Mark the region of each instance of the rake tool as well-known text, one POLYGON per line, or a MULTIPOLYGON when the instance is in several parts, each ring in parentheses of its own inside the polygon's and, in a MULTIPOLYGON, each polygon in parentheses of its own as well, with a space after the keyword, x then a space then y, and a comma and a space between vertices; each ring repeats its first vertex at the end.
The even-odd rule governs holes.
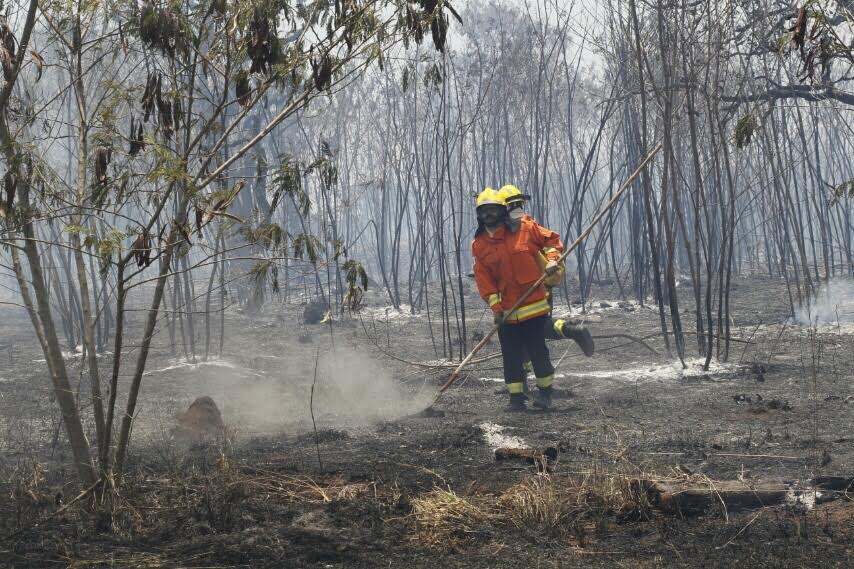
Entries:
MULTIPOLYGON (((598 223, 613 207, 635 179, 643 170, 662 147, 662 143, 658 143, 613 196, 603 209, 599 211, 591 222, 565 251, 561 255, 558 262, 564 261, 581 243, 598 223)), ((423 412, 429 413, 442 395, 459 379, 460 372, 486 344, 499 329, 501 325, 496 323, 492 328, 468 354, 452 373, 447 381, 438 391, 430 405, 423 412)), ((547 275, 544 273, 519 299, 506 313, 510 314, 522 305, 525 301, 543 282, 547 275)))

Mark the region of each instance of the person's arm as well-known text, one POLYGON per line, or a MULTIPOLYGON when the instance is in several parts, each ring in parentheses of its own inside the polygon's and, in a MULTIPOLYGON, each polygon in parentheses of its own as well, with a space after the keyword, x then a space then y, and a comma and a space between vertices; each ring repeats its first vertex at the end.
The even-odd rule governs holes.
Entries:
POLYGON ((493 312, 497 313, 502 311, 500 293, 497 284, 488 267, 485 266, 479 253, 479 248, 473 242, 472 253, 475 260, 473 271, 479 294, 484 301, 489 305, 493 312))
POLYGON ((531 220, 531 231, 534 241, 549 261, 557 261, 559 258, 564 248, 563 244, 558 233, 552 230, 539 225, 535 222, 531 220))

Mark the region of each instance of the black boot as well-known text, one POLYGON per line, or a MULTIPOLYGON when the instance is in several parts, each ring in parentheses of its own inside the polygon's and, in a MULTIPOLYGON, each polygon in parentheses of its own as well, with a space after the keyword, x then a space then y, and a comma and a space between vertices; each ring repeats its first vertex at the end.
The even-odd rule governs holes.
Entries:
POLYGON ((522 412, 526 411, 526 396, 522 393, 515 393, 510 395, 509 404, 504 411, 513 413, 518 412, 522 412))
POLYGON ((534 398, 533 405, 538 408, 543 410, 548 409, 552 406, 553 387, 546 387, 544 388, 538 388, 538 391, 534 398))
POLYGON ((565 322, 561 329, 562 334, 567 338, 571 339, 576 342, 586 356, 589 357, 593 355, 595 347, 593 339, 589 331, 586 327, 572 324, 565 322))

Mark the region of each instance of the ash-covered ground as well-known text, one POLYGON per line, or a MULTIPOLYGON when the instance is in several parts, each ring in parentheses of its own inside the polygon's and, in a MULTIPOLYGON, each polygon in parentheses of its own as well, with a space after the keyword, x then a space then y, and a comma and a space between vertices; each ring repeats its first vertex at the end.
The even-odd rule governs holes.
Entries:
MULTIPOLYGON (((452 370, 442 364, 441 323, 432 315, 389 311, 381 294, 372 293, 363 314, 317 325, 301 324, 302 306, 269 304, 259 317, 228 310, 223 357, 191 363, 173 354, 163 325, 159 329, 138 408, 128 482, 118 503, 112 531, 98 533, 85 511, 70 510, 32 530, 31 526, 57 508, 41 497, 74 493, 74 483, 45 367, 23 315, 4 310, 0 346, 0 458, 4 487, 0 510, 8 514, 0 530, 19 534, 0 542, 0 566, 231 567, 728 567, 847 567, 854 565, 854 509, 845 494, 830 500, 799 500, 740 511, 714 507, 692 516, 665 514, 629 494, 627 481, 638 478, 800 483, 822 476, 854 476, 854 323, 845 320, 853 307, 810 309, 822 319, 789 322, 784 282, 756 277, 733 282, 733 337, 727 362, 701 369, 693 318, 685 310, 686 368, 663 345, 656 307, 622 302, 614 287, 597 287, 585 311, 559 303, 557 313, 584 320, 598 339, 596 356, 586 359, 570 340, 550 343, 558 391, 553 411, 505 414, 499 358, 488 359, 470 368, 427 417, 420 414, 452 370), (226 443, 187 449, 171 439, 176 414, 202 394, 214 398, 230 431, 226 443), (547 469, 520 461, 496 462, 496 447, 556 448, 559 456, 547 469)), ((479 299, 469 295, 469 348, 491 323, 479 299)), ((86 401, 86 379, 80 375, 78 356, 68 359, 86 401)), ((481 356, 497 353, 494 341, 481 356)))

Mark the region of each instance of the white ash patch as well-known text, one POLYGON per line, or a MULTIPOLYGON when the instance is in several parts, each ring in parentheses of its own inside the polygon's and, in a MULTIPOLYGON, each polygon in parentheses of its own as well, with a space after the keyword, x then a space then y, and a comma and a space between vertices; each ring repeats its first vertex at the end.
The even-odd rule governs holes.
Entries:
MULTIPOLYGON (((83 352, 83 345, 76 345, 73 350, 65 351, 61 352, 64 360, 71 359, 81 357, 83 352)), ((47 359, 36 359, 32 362, 39 363, 46 363, 47 359)))
POLYGON ((517 448, 522 449, 529 448, 528 444, 520 437, 503 434, 506 427, 493 423, 485 422, 477 425, 483 432, 486 443, 490 446, 493 451, 499 448, 517 448))
MULTIPOLYGON (((63 351, 62 354, 63 359, 66 360, 78 358, 82 355, 80 352, 72 351, 63 351)), ((46 363, 47 360, 43 358, 33 360, 34 363, 46 363)))
POLYGON ((669 364, 653 366, 641 366, 627 369, 574 372, 566 373, 569 377, 608 379, 631 381, 676 381, 684 379, 722 379, 730 377, 740 372, 745 366, 730 363, 710 362, 708 371, 703 371, 702 366, 705 360, 700 358, 686 360, 687 367, 683 369, 679 361, 669 364))
MULTIPOLYGON (((480 377, 479 380, 485 382, 489 382, 504 383, 505 381, 503 377, 480 377)), ((566 378, 567 374, 562 373, 554 374, 554 379, 566 378)), ((529 375, 529 379, 533 378, 529 375)))
POLYGON ((382 306, 370 306, 361 308, 359 314, 363 320, 375 320, 381 322, 385 321, 402 320, 413 318, 422 318, 422 313, 413 313, 411 305, 401 304, 399 310, 390 305, 382 306))
POLYGON ((817 500, 822 497, 822 493, 813 489, 802 490, 793 486, 788 489, 786 494, 785 501, 788 506, 805 511, 809 511, 815 508, 817 500))
POLYGON ((216 367, 234 370, 250 375, 261 377, 265 376, 256 370, 239 366, 226 360, 214 359, 216 360, 200 361, 194 363, 181 360, 172 360, 171 364, 163 368, 147 371, 143 374, 147 376, 155 374, 159 374, 177 370, 187 370, 196 371, 204 367, 216 367))
POLYGON ((457 366, 461 362, 447 358, 439 358, 441 359, 429 360, 425 361, 424 364, 430 366, 457 366))
POLYGON ((588 299, 584 305, 572 305, 567 313, 565 310, 560 312, 560 317, 573 317, 593 315, 616 311, 631 311, 646 310, 657 311, 658 307, 652 301, 646 302, 642 305, 637 300, 630 300, 624 301, 620 300, 598 299, 588 299))
POLYGON ((814 323, 808 327, 814 328, 817 333, 822 334, 850 335, 854 333, 854 322, 841 322, 837 323, 814 323))
MULTIPOLYGON (((83 345, 77 345, 73 350, 65 351, 61 352, 64 360, 74 359, 82 357, 83 351, 83 345)), ((96 352, 96 358, 100 358, 106 355, 110 355, 113 353, 110 351, 106 351, 102 352, 96 352)), ((43 359, 39 359, 31 360, 35 363, 46 363, 46 359, 42 358, 43 359)))
POLYGON ((10 382, 13 380, 1 377, 0 378, 0 383, 5 383, 10 382))

